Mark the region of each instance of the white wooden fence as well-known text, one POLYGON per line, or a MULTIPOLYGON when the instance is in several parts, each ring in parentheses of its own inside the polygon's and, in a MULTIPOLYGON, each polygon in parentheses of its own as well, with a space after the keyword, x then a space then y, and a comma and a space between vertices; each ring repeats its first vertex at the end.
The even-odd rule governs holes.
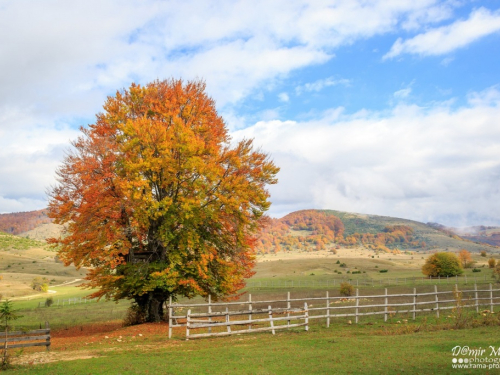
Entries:
POLYGON ((454 309, 458 306, 475 308, 478 313, 480 308, 488 308, 489 312, 494 312, 494 306, 500 305, 500 289, 491 286, 481 289, 475 284, 473 289, 465 290, 459 290, 456 284, 454 290, 438 291, 438 286, 434 284, 434 291, 417 293, 416 288, 410 293, 389 294, 388 289, 384 289, 384 294, 370 295, 359 295, 359 289, 355 289, 355 295, 350 297, 330 296, 328 290, 324 297, 292 298, 288 291, 286 299, 276 300, 253 301, 250 293, 247 301, 212 303, 209 296, 208 303, 190 304, 174 303, 170 300, 168 305, 169 313, 169 338, 171 338, 173 328, 180 327, 186 327, 186 339, 192 338, 236 334, 271 330, 274 334, 276 329, 304 326, 308 329, 309 319, 325 319, 328 328, 332 318, 353 317, 356 324, 361 316, 383 315, 386 322, 390 316, 398 314, 407 314, 415 320, 417 313, 435 313, 436 317, 440 317, 440 311, 454 309), (247 315, 249 319, 232 321, 229 317, 247 315), (226 332, 212 332, 212 327, 226 327, 226 332), (192 334, 192 329, 206 329, 208 332, 192 334), (269 322, 269 327, 253 327, 253 325, 269 322), (244 305, 244 310, 230 311, 230 308, 237 308, 244 305), (240 328, 245 325, 247 329, 231 329, 231 325, 240 328), (206 308, 206 312, 192 312, 193 309, 201 310, 206 308), (178 311, 188 309, 185 315, 178 311), (278 314, 284 314, 284 317, 274 317, 278 314), (285 321, 284 325, 273 324, 285 321), (212 311, 220 308, 225 311, 212 311), (264 313, 269 316, 263 318, 264 313), (461 294, 460 301, 457 295, 461 294), (256 308, 260 305, 265 307, 256 308))
POLYGON ((186 332, 186 341, 190 338, 198 338, 212 336, 223 336, 235 333, 239 334, 244 333, 270 331, 274 334, 276 330, 286 328, 305 326, 305 330, 308 331, 308 308, 307 303, 304 303, 303 310, 299 309, 294 309, 272 308, 270 304, 267 309, 250 310, 230 312, 227 306, 225 312, 204 313, 192 314, 190 309, 187 313, 186 332), (210 332, 206 333, 191 334, 190 330, 200 328, 208 328, 210 332), (248 315, 248 319, 244 320, 231 321, 229 316, 240 316, 243 315, 248 315), (252 328, 255 323, 264 323, 269 321, 270 327, 252 328), (226 327, 227 332, 211 332, 211 327, 222 327, 226 327), (234 332, 232 331, 231 326, 248 326, 248 329, 240 329, 234 332), (267 314, 269 318, 253 318, 253 314, 267 314), (287 325, 275 325, 275 322, 279 322, 287 320, 287 325), (303 323, 291 323, 293 320, 303 320, 303 323), (275 317, 276 314, 286 314, 286 316, 280 317, 275 317), (223 321, 213 320, 211 318, 223 318, 223 321), (290 315, 298 313, 302 315, 290 315))

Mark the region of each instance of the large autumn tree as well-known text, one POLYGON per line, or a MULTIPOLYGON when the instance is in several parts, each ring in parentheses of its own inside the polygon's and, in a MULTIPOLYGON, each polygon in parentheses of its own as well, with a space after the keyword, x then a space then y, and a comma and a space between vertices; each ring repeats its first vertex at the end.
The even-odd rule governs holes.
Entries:
POLYGON ((88 267, 88 286, 99 289, 92 296, 116 299, 129 298, 135 301, 135 307, 147 321, 158 321, 163 315, 162 305, 171 296, 211 296, 215 299, 234 294, 244 286, 244 279, 253 274, 255 236, 263 222, 263 215, 270 205, 266 184, 275 184, 278 169, 265 153, 254 149, 251 139, 232 144, 224 122, 215 109, 215 103, 205 92, 205 82, 170 80, 152 82, 145 86, 134 84, 128 89, 108 98, 95 123, 81 130, 83 134, 73 144, 73 149, 57 172, 58 183, 50 191, 49 216, 67 228, 60 238, 54 238, 49 241, 60 247, 59 254, 65 265, 73 263, 77 267, 88 267))

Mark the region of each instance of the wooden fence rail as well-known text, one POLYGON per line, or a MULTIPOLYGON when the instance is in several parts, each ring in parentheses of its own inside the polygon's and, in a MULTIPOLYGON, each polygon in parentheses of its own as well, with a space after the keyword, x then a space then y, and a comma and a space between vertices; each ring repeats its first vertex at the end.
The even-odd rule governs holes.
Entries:
POLYGON ((40 346, 45 346, 48 352, 51 344, 50 339, 50 327, 47 321, 45 324, 45 329, 40 329, 28 331, 15 331, 7 332, 7 336, 4 332, 0 332, 0 346, 5 350, 13 348, 29 347, 40 346), (12 342, 16 342, 16 344, 9 344, 12 342))
POLYGON ((394 286, 392 285, 411 286, 415 285, 444 284, 459 284, 472 285, 475 283, 485 282, 484 283, 493 281, 493 277, 484 273, 483 275, 471 275, 439 277, 432 278, 426 277, 402 277, 396 278, 384 277, 375 279, 364 277, 342 277, 325 280, 265 280, 263 281, 251 280, 247 282, 247 288, 254 288, 325 288, 338 287, 343 282, 348 282, 357 287, 381 287, 385 285, 394 286))
POLYGON ((229 335, 233 333, 240 333, 265 331, 307 325, 305 322, 291 324, 291 320, 325 319, 328 328, 332 318, 349 317, 354 317, 357 324, 361 316, 383 315, 386 322, 389 316, 397 314, 410 314, 414 321, 418 313, 433 312, 439 319, 440 311, 454 309, 461 306, 474 308, 478 313, 481 306, 493 313, 494 306, 500 305, 500 288, 494 289, 491 283, 487 289, 479 289, 475 283, 473 289, 459 290, 457 284, 452 291, 438 291, 437 285, 433 286, 435 291, 418 293, 414 287, 413 293, 405 293, 389 294, 386 287, 383 294, 373 295, 360 295, 356 288, 354 297, 330 296, 328 290, 325 297, 291 298, 288 291, 286 299, 255 301, 249 293, 247 301, 212 303, 210 296, 207 303, 174 303, 170 300, 168 305, 169 317, 169 338, 171 338, 173 328, 180 327, 186 327, 186 337, 200 337, 229 335), (231 331, 231 325, 248 325, 246 330, 231 331), (192 335, 189 330, 207 328, 209 332, 192 335), (231 321, 230 316, 249 315, 246 320, 231 321), (270 327, 252 328, 254 323, 270 322, 270 327), (212 333, 212 327, 227 327, 227 332, 212 333), (230 311, 229 307, 248 306, 243 310, 230 311), (184 308, 189 309, 186 315, 178 314, 178 310, 184 308), (201 309, 207 307, 207 312, 200 312, 192 313, 192 309, 201 309), (286 320, 286 325, 275 326, 274 322, 286 320), (286 315, 278 318, 272 316, 273 312, 286 315), (294 316, 298 311, 304 312, 304 315, 294 316), (225 311, 213 311, 218 308, 225 308, 225 311), (268 314, 268 318, 263 318, 258 315, 268 314), (286 307, 279 307, 275 305, 286 305, 286 307), (265 307, 255 308, 261 304, 265 307), (320 303, 317 307, 312 303, 320 303), (376 302, 381 299, 381 303, 376 302), (219 320, 224 317, 224 321, 219 320))
POLYGON ((254 332, 271 331, 273 335, 277 329, 290 328, 304 326, 306 331, 308 330, 308 307, 305 301, 303 309, 293 309, 275 308, 274 310, 270 304, 267 309, 250 310, 231 312, 227 311, 220 313, 203 313, 193 314, 188 310, 186 318, 186 341, 190 338, 197 338, 213 336, 224 336, 237 333, 237 334, 254 332), (211 332, 194 334, 190 333, 192 329, 212 328, 213 327, 226 327, 226 332, 211 332), (248 319, 242 320, 231 321, 229 316, 240 315, 248 315, 248 319), (265 323, 269 321, 270 327, 252 328, 255 323, 265 323), (233 331, 230 326, 246 326, 250 327, 247 329, 241 329, 233 331), (224 319, 220 321, 206 320, 196 319, 199 318, 221 318, 222 316, 224 319), (268 318, 253 318, 253 314, 263 314, 267 314, 268 318), (275 325, 274 322, 286 321, 288 323, 284 325, 275 325), (286 314, 286 316, 280 317, 275 317, 274 314, 286 314), (291 323, 292 320, 304 320, 300 323, 291 323), (289 315, 300 313, 303 315, 289 315))

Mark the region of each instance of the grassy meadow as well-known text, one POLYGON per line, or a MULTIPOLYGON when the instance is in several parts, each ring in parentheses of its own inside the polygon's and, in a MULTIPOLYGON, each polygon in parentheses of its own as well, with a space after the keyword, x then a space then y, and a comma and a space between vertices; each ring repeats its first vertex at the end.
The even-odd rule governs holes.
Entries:
MULTIPOLYGON (((166 339, 165 333, 154 327, 137 326, 105 333, 91 333, 75 340, 70 338, 55 339, 51 353, 24 353, 15 358, 17 365, 5 373, 22 374, 241 374, 433 374, 477 373, 478 369, 460 370, 452 368, 452 347, 467 345, 472 348, 498 346, 500 328, 488 326, 457 330, 442 322, 426 322, 421 320, 403 325, 394 322, 373 324, 348 325, 343 322, 336 322, 329 329, 318 323, 311 324, 308 332, 298 329, 279 332, 274 336, 269 333, 242 335, 186 341, 180 338, 166 339), (147 334, 148 329, 156 333, 147 334)), ((479 372, 483 374, 498 374, 497 368, 479 372)))
MULTIPOLYGON (((39 348, 29 348, 11 351, 14 367, 6 372, 16 374, 136 374, 161 373, 184 374, 381 374, 434 374, 477 373, 477 369, 463 370, 453 369, 451 350, 456 345, 475 347, 500 346, 500 327, 495 313, 482 317, 473 311, 470 316, 476 323, 457 327, 457 318, 450 309, 438 318, 432 313, 418 315, 414 322, 408 314, 391 314, 386 323, 382 315, 361 317, 359 324, 349 324, 350 318, 335 318, 327 329, 324 320, 311 320, 308 333, 301 328, 278 331, 274 336, 269 332, 185 341, 185 329, 175 328, 172 340, 167 339, 168 328, 165 323, 123 327, 121 323, 129 306, 130 301, 84 301, 91 291, 77 287, 82 281, 85 271, 63 266, 54 259, 55 253, 41 243, 27 239, 0 242, 0 294, 13 299, 15 308, 24 316, 13 323, 16 329, 34 329, 48 321, 53 331, 51 352, 39 348), (34 292, 29 285, 35 276, 46 276, 50 280, 49 293, 34 292), (45 307, 46 298, 52 298, 53 306, 45 307)), ((433 290, 436 283, 440 290, 452 290, 456 282, 462 289, 472 287, 475 279, 484 289, 493 279, 486 263, 489 257, 472 254, 480 273, 467 269, 458 279, 422 280, 421 267, 429 253, 399 254, 376 254, 363 248, 339 249, 337 254, 326 252, 301 253, 295 252, 259 256, 254 274, 240 299, 245 301, 251 293, 253 301, 283 299, 289 291, 292 298, 323 297, 327 290, 331 296, 339 296, 338 284, 347 279, 355 286, 359 283, 360 295, 382 294, 385 287, 392 293, 412 293, 414 286, 419 293, 433 290)), ((498 373, 498 369, 485 369, 481 374, 498 373)), ((201 297, 189 301, 182 298, 179 302, 202 302, 201 297)))

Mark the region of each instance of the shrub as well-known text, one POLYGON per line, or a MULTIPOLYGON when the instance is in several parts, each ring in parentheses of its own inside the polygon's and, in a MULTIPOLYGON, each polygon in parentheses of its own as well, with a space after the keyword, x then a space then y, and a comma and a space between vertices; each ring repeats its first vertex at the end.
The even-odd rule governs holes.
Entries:
POLYGON ((477 272, 481 272, 481 270, 479 269, 476 268, 472 269, 472 272, 477 273, 477 272))
POLYGON ((345 296, 352 296, 354 293, 354 286, 347 282, 342 282, 340 286, 340 295, 345 296))
POLYGON ((52 297, 48 297, 45 302, 45 306, 48 307, 50 307, 53 303, 53 299, 52 297))
POLYGON ((488 264, 489 268, 494 268, 496 263, 496 260, 494 258, 490 258, 488 261, 488 264))
POLYGON ((32 281, 31 286, 33 290, 43 292, 47 292, 48 290, 48 280, 44 277, 45 278, 39 277, 35 277, 32 281))
POLYGON ((340 264, 340 260, 337 260, 336 264, 340 264))
POLYGON ((458 256, 463 268, 471 268, 474 264, 475 263, 472 259, 471 253, 468 251, 464 249, 463 249, 459 252, 458 256))
POLYGON ((123 324, 125 326, 130 326, 135 325, 142 324, 146 322, 146 318, 147 316, 146 311, 137 304, 134 302, 127 311, 127 313, 124 319, 123 324))
POLYGON ((361 271, 352 271, 351 274, 361 274, 361 271))
POLYGON ((480 252, 481 257, 486 257, 487 255, 486 250, 485 252, 484 250, 480 252))
POLYGON ((386 269, 383 269, 379 270, 379 273, 386 273, 389 271, 386 269))
POLYGON ((497 262, 497 263, 494 269, 493 270, 493 275, 497 281, 498 282, 500 282, 500 262, 497 262))
POLYGON ((423 267, 422 268, 422 273, 429 277, 438 277, 454 276, 459 275, 463 273, 462 265, 459 259, 455 254, 446 252, 438 252, 433 254, 427 258, 423 267))
MULTIPOLYGON (((8 332, 11 328, 9 324, 11 320, 12 321, 22 317, 22 316, 17 313, 17 310, 14 310, 13 306, 11 301, 7 300, 0 304, 0 321, 3 325, 5 330, 5 337, 8 337, 8 332)), ((10 364, 10 357, 8 353, 8 346, 6 343, 3 347, 3 353, 2 357, 0 361, 0 370, 6 370, 11 367, 10 364)))

